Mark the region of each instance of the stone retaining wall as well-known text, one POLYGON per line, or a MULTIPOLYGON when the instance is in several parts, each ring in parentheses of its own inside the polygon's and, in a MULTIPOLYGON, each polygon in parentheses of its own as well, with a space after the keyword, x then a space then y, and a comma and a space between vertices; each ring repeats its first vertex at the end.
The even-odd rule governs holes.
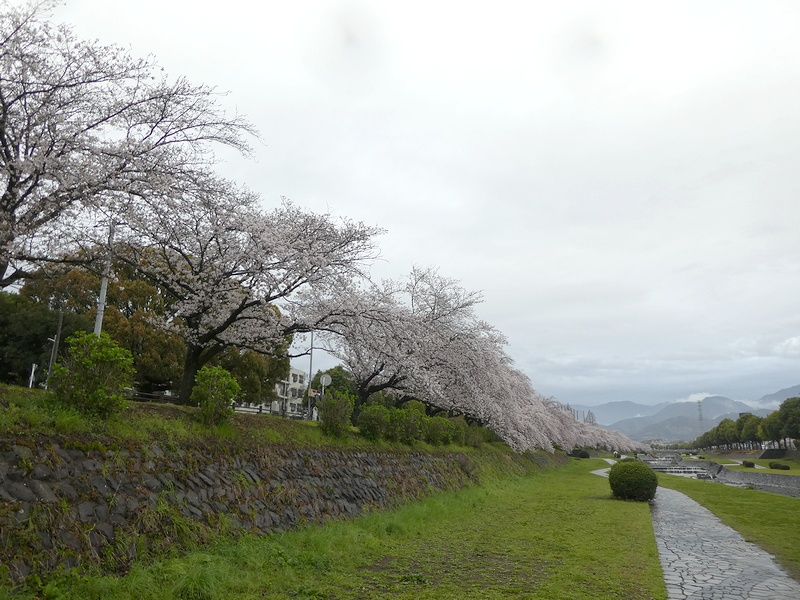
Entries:
POLYGON ((710 474, 719 482, 742 486, 748 486, 758 490, 796 497, 800 497, 800 476, 781 475, 760 470, 740 471, 733 471, 713 461, 701 460, 682 461, 681 465, 696 466, 706 468, 710 474))
MULTIPOLYGON (((49 441, 29 445, 19 441, 0 447, 0 485, 0 577, 18 581, 62 569, 95 567, 104 572, 126 572, 133 560, 173 547, 179 550, 223 532, 249 532, 261 534, 285 530, 303 523, 359 516, 365 509, 390 507, 441 490, 460 488, 475 477, 476 459, 457 453, 386 452, 297 448, 270 446, 248 451, 202 447, 165 450, 154 444, 137 450, 76 448, 49 441)), ((530 471, 533 466, 529 458, 497 453, 494 466, 510 474, 530 471)))

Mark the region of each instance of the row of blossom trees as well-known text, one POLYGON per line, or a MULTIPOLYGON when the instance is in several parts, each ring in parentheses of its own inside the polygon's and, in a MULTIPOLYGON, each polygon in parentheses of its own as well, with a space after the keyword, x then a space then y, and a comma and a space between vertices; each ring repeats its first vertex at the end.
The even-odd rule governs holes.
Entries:
POLYGON ((516 449, 593 446, 630 450, 634 444, 622 435, 576 421, 560 404, 541 398, 505 352, 505 337, 474 313, 481 297, 431 269, 414 269, 406 280, 373 284, 365 269, 378 255, 376 227, 308 212, 288 202, 265 211, 254 192, 214 174, 214 148, 221 145, 249 153, 248 138, 257 135, 243 117, 227 115, 217 102, 215 89, 165 77, 152 59, 134 59, 123 49, 78 40, 67 26, 53 27, 44 19, 49 3, 17 7, 0 0, 0 175, 4 179, 0 201, 0 286, 6 287, 63 262, 82 262, 97 269, 111 259, 155 287, 166 303, 157 325, 182 337, 186 345, 180 396, 188 401, 198 368, 231 347, 267 354, 283 352, 290 335, 311 331, 323 331, 328 347, 355 377, 360 403, 376 391, 391 390, 401 399, 418 398, 433 412, 441 411, 489 426, 516 449))

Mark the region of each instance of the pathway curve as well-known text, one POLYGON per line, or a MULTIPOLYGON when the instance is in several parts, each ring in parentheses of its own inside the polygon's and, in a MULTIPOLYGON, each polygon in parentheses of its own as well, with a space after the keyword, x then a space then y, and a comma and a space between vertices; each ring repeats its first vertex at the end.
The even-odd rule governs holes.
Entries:
POLYGON ((754 544, 745 541, 736 531, 724 524, 711 512, 684 494, 667 488, 659 487, 650 511, 669 600, 770 600, 800 598, 800 584, 792 579, 775 564, 773 557, 754 544))
MULTIPOLYGON (((800 599, 800 585, 777 566, 772 556, 753 544, 745 541, 735 530, 724 524, 711 512, 684 494, 668 488, 659 487, 651 507, 651 516, 661 564, 669 600, 777 600, 800 599)), ((592 473, 607 477, 609 469, 600 469, 592 473)))

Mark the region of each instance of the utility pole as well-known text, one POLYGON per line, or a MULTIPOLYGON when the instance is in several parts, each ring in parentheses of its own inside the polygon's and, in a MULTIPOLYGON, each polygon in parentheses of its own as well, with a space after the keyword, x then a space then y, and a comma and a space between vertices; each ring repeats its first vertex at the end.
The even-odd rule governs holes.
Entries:
POLYGON ((44 385, 44 389, 47 390, 49 386, 49 382, 52 375, 54 365, 57 358, 59 345, 63 324, 64 313, 63 308, 59 311, 57 330, 54 338, 47 338, 53 342, 49 364, 47 378, 44 385))
POLYGON ((311 393, 311 383, 313 375, 313 353, 314 333, 312 330, 310 336, 309 361, 309 373, 307 383, 307 419, 310 420, 312 416, 311 393))
POLYGON ((699 426, 700 431, 699 432, 699 436, 701 436, 705 433, 704 429, 702 409, 702 398, 697 403, 698 414, 699 426))
POLYGON ((111 257, 112 247, 115 229, 115 223, 112 221, 109 227, 108 245, 105 259, 104 270, 101 282, 100 295, 99 293, 96 317, 94 328, 94 334, 99 337, 102 329, 102 325, 105 308, 108 283, 111 267, 111 257))

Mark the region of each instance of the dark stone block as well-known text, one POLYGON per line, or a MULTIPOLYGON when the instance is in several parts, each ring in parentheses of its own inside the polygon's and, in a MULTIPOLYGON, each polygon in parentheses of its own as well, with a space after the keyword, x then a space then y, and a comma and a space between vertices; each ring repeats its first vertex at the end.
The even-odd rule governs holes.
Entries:
POLYGON ((38 531, 37 534, 41 545, 44 549, 49 550, 53 548, 53 541, 51 537, 51 532, 47 531, 38 531))
POLYGON ((110 495, 112 492, 111 488, 108 485, 105 477, 101 476, 93 476, 88 478, 88 483, 91 487, 93 489, 101 495, 106 496, 110 495))
POLYGON ((103 521, 107 520, 109 516, 109 511, 108 506, 105 502, 101 502, 96 505, 95 510, 95 515, 98 520, 103 521))
POLYGON ((41 501, 46 502, 57 502, 58 498, 47 484, 41 481, 35 480, 29 483, 30 488, 41 501))
POLYGON ((86 471, 91 472, 97 471, 101 469, 102 465, 99 461, 91 458, 84 460, 80 463, 82 468, 86 471))
POLYGON ((28 502, 34 501, 36 497, 35 493, 24 484, 18 481, 12 481, 6 485, 6 489, 11 496, 18 500, 28 502))
POLYGON ((96 526, 96 530, 103 534, 108 542, 113 542, 115 537, 114 530, 113 526, 108 522, 100 521, 96 526))
POLYGON ((26 525, 30 519, 31 511, 31 506, 29 502, 22 501, 13 513, 12 515, 17 524, 22 525, 26 525))
POLYGON ((46 465, 37 464, 33 469, 30 476, 34 479, 46 479, 50 478, 53 472, 51 468, 46 465))
POLYGON ((109 523, 115 526, 119 527, 124 528, 128 527, 129 523, 127 519, 123 515, 114 513, 109 518, 109 523))
POLYGON ((57 481, 62 481, 70 476, 70 471, 69 467, 65 464, 59 464, 54 468, 53 478, 57 481))
POLYGON ((71 501, 78 500, 79 495, 73 486, 68 483, 64 482, 59 482, 56 486, 57 491, 64 497, 71 501))
POLYGON ((159 479, 148 473, 144 473, 142 476, 142 481, 145 486, 152 491, 158 493, 164 489, 163 485, 159 479))
POLYGON ((15 502, 16 500, 6 489, 4 484, 0 484, 0 501, 7 502, 15 502))
POLYGON ((73 550, 79 550, 81 546, 80 542, 76 536, 70 532, 66 530, 62 530, 59 534, 59 539, 64 546, 73 550))
POLYGON ((96 504, 90 501, 86 501, 79 504, 77 508, 78 510, 78 518, 83 522, 90 522, 95 519, 95 510, 96 504))
POLYGON ((5 479, 12 482, 20 482, 24 480, 27 474, 27 470, 16 466, 11 466, 8 470, 5 479))
POLYGON ((200 506, 200 498, 197 493, 192 490, 189 490, 186 495, 186 500, 191 506, 198 507, 200 506))

